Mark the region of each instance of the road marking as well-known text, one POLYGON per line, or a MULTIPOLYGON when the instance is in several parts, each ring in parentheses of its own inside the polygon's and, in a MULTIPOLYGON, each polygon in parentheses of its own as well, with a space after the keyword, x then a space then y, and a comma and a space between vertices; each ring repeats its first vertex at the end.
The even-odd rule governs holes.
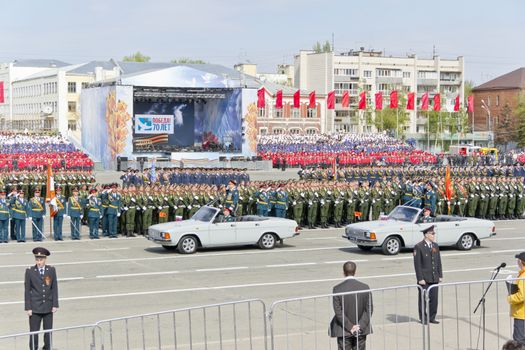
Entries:
POLYGON ((511 230, 515 230, 518 228, 496 228, 496 231, 511 230))
MULTIPOLYGON (((65 278, 59 278, 58 281, 61 282, 67 281, 82 280, 86 278, 84 277, 69 277, 65 278)), ((19 284, 21 284, 25 282, 22 280, 19 281, 8 281, 0 282, 0 285, 19 284)))
POLYGON ((217 268, 198 269, 197 268, 196 272, 203 272, 220 271, 226 271, 235 270, 248 269, 248 267, 244 266, 240 266, 242 267, 235 267, 217 268))
MULTIPOLYGON (((259 254, 272 254, 296 252, 317 251, 340 249, 349 248, 350 246, 346 245, 344 246, 323 247, 317 248, 306 248, 294 249, 280 248, 268 251, 250 251, 242 252, 220 253, 211 253, 201 252, 191 256, 185 256, 175 255, 154 257, 136 258, 111 259, 101 260, 93 260, 66 262, 59 262, 53 263, 53 266, 76 265, 83 265, 105 263, 133 262, 148 261, 162 260, 185 259, 203 258, 207 257, 228 256, 259 254)), ((0 268, 7 268, 26 267, 28 264, 18 264, 14 265, 1 265, 0 268)))
POLYGON ((317 263, 315 262, 306 262, 304 263, 296 263, 282 264, 266 265, 264 266, 270 268, 277 267, 287 267, 298 266, 302 266, 317 265, 317 263))
POLYGON ((512 240, 521 240, 525 239, 525 237, 512 237, 508 238, 490 238, 490 241, 495 241, 512 240))
MULTIPOLYGON (((220 290, 275 286, 318 283, 323 283, 341 281, 341 277, 336 278, 317 279, 309 280, 285 281, 266 282, 246 284, 228 285, 205 287, 201 287, 178 289, 174 289, 145 291, 108 294, 90 295, 71 297, 61 297, 60 301, 66 301, 87 300, 134 296, 170 294, 188 292, 220 290)), ((416 274, 412 272, 410 273, 388 274, 384 275, 368 276, 359 277, 361 280, 383 278, 388 278, 412 276, 416 274)), ((470 271, 493 270, 493 267, 482 267, 478 268, 473 268, 454 270, 449 270, 443 272, 445 273, 466 272, 470 271)), ((25 301, 7 301, 5 302, 0 302, 0 306, 23 304, 25 301)))
POLYGON ((127 250, 131 248, 129 247, 122 247, 118 248, 105 248, 93 249, 93 251, 110 251, 127 250))
POLYGON ((1 256, 13 255, 15 253, 0 253, 0 257, 1 256))
MULTIPOLYGON (((327 261, 321 263, 328 264, 343 264, 347 262, 349 260, 342 260, 338 261, 327 261)), ((367 262, 370 260, 366 259, 353 259, 350 261, 355 262, 367 262)))
POLYGON ((489 253, 499 253, 516 252, 520 252, 524 250, 525 250, 525 249, 512 249, 508 250, 502 250, 492 251, 489 253))
POLYGON ((311 237, 307 238, 303 238, 306 240, 328 240, 343 239, 340 237, 311 237))
POLYGON ((413 259, 413 257, 411 256, 407 256, 405 257, 397 257, 383 258, 380 260, 387 260, 385 261, 392 260, 404 260, 413 259))
POLYGON ((102 278, 100 279, 107 278, 130 277, 156 275, 177 274, 181 272, 179 271, 162 271, 158 272, 153 272, 137 273, 123 274, 103 275, 97 275, 96 278, 102 278))
POLYGON ((482 253, 478 252, 464 252, 460 253, 449 253, 441 254, 442 256, 447 257, 461 256, 470 255, 479 255, 482 253))

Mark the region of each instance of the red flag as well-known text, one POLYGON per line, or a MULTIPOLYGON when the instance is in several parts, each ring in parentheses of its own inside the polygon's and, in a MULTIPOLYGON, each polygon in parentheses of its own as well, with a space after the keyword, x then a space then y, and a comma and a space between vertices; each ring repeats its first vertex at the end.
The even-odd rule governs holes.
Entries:
POLYGON ((439 111, 441 110, 441 106, 440 95, 439 93, 437 94, 435 94, 433 98, 434 102, 433 109, 435 111, 439 111))
POLYGON ((383 108, 383 104, 382 106, 383 99, 382 94, 381 92, 377 92, 375 95, 375 109, 378 110, 382 110, 383 108))
POLYGON ((471 94, 471 96, 468 96, 467 101, 467 111, 470 113, 474 112, 474 98, 471 94))
POLYGON ((455 99, 454 110, 456 112, 458 112, 460 108, 460 97, 458 94, 455 99))
POLYGON ((4 99, 4 82, 2 81, 0 81, 0 103, 4 103, 5 102, 4 99))
POLYGON ((407 99, 407 103, 406 110, 414 110, 415 104, 415 93, 413 92, 409 93, 408 92, 407 99))
POLYGON ((421 100, 421 110, 427 111, 429 107, 429 97, 428 92, 427 92, 423 94, 421 100))
MULTIPOLYGON (((450 168, 448 164, 446 168, 445 185, 445 195, 448 202, 450 203, 450 201, 453 195, 452 182, 451 184, 450 168)), ((450 204, 448 204, 448 209, 450 215, 450 204)))
POLYGON ((265 88, 263 87, 257 91, 257 96, 258 98, 257 103, 257 107, 260 108, 265 108, 265 88))
POLYGON ((315 91, 311 91, 309 95, 309 108, 315 108, 316 106, 316 100, 315 91))
POLYGON ((393 109, 399 108, 398 107, 398 92, 395 90, 390 93, 390 108, 393 109))
POLYGON ((283 94, 282 90, 278 90, 276 93, 276 98, 275 107, 279 109, 282 109, 283 107, 283 94))
POLYGON ((363 110, 366 109, 366 92, 364 91, 362 91, 359 96, 358 107, 359 110, 363 110))
POLYGON ((347 108, 349 107, 350 101, 349 93, 348 91, 344 91, 342 95, 342 106, 343 108, 347 108))
POLYGON ((328 93, 327 102, 327 109, 335 109, 335 91, 331 91, 328 93))
POLYGON ((300 90, 298 90, 294 93, 293 98, 293 108, 300 108, 300 90))

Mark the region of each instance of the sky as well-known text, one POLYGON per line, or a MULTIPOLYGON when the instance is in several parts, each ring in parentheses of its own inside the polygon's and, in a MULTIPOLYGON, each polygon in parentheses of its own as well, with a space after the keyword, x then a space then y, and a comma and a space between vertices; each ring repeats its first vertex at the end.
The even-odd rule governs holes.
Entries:
POLYGON ((525 0, 444 0, 432 1, 392 0, 333 0, 329 1, 293 0, 271 0, 261 1, 239 0, 104 0, 81 0, 11 1, 1 0, 2 10, 0 49, 0 62, 26 58, 51 58, 76 63, 113 58, 118 60, 139 50, 156 62, 166 62, 176 58, 187 57, 230 67, 239 62, 257 63, 259 72, 275 72, 277 64, 288 63, 293 65, 293 57, 302 49, 311 49, 316 41, 334 40, 336 53, 361 47, 384 51, 386 55, 399 56, 414 54, 422 58, 431 58, 434 50, 442 58, 465 57, 465 78, 479 84, 525 65, 525 0))

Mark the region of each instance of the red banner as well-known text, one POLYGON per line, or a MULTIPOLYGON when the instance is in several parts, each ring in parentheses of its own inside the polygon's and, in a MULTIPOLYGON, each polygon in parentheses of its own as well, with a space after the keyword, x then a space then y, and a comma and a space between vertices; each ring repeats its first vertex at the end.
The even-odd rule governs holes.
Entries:
POLYGON ((331 91, 328 93, 327 102, 327 109, 335 109, 335 91, 331 91))
POLYGON ((4 82, 2 81, 0 81, 0 103, 4 103, 5 102, 4 99, 4 82))
POLYGON ((265 108, 265 91, 264 87, 257 91, 257 96, 258 98, 257 103, 257 107, 260 108, 265 108))
POLYGON ((460 108, 460 97, 458 94, 455 99, 454 110, 456 112, 458 112, 460 108))
POLYGON ((468 106, 467 111, 470 113, 474 112, 474 98, 471 94, 471 96, 468 96, 467 101, 468 104, 466 105, 468 106))
POLYGON ((439 93, 437 94, 435 94, 433 98, 434 102, 433 109, 435 111, 439 111, 441 110, 441 106, 440 95, 439 93))
POLYGON ((426 111, 428 110, 429 106, 429 97, 428 93, 424 93, 422 96, 421 101, 421 110, 426 111))
POLYGON ((342 107, 344 108, 348 108, 350 104, 350 100, 349 93, 348 91, 344 91, 342 95, 342 107))
POLYGON ((390 94, 390 107, 391 109, 395 109, 398 108, 398 92, 394 90, 390 94))
POLYGON ((413 92, 409 93, 408 92, 407 99, 407 104, 406 109, 409 110, 414 110, 415 104, 415 93, 413 92))
POLYGON ((282 109, 283 107, 283 94, 282 90, 278 90, 276 93, 276 98, 275 107, 279 109, 282 109))
POLYGON ((366 109, 366 92, 364 91, 362 92, 361 92, 359 96, 358 107, 359 110, 363 110, 366 109))
POLYGON ((311 91, 309 95, 309 108, 315 108, 316 106, 316 98, 315 91, 311 91))
POLYGON ((375 109, 378 110, 382 110, 383 108, 383 99, 382 94, 381 92, 377 92, 375 95, 375 109))
POLYGON ((294 93, 293 98, 293 108, 300 108, 300 90, 298 90, 294 93))

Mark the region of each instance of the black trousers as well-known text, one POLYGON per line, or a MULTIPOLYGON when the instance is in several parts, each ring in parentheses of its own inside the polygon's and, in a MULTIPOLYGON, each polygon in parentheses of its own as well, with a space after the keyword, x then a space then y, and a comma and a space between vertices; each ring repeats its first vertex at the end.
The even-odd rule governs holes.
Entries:
MULTIPOLYGON (((429 310, 426 310, 426 304, 424 300, 422 300, 421 292, 418 288, 419 294, 418 303, 419 315, 419 319, 423 322, 423 314, 425 322, 427 322, 431 320, 435 320, 437 314, 438 302, 438 288, 437 287, 430 289, 429 300, 429 310)), ((430 284, 428 282, 425 286, 421 286, 424 290, 428 290, 429 286, 435 285, 435 283, 430 284)))
POLYGON ((17 240, 15 229, 15 219, 10 219, 10 236, 11 240, 17 240))
POLYGON ((366 348, 366 335, 362 335, 364 336, 354 337, 338 337, 337 340, 338 346, 338 350, 365 350, 366 348))
MULTIPOLYGON (((41 323, 43 323, 43 329, 45 330, 53 328, 53 313, 48 313, 43 314, 39 313, 34 313, 29 317, 30 331, 32 332, 40 330, 41 323)), ((51 337, 51 333, 44 333, 44 345, 43 350, 51 350, 52 348, 51 337)), ((38 335, 30 335, 29 350, 38 350, 38 335)))

